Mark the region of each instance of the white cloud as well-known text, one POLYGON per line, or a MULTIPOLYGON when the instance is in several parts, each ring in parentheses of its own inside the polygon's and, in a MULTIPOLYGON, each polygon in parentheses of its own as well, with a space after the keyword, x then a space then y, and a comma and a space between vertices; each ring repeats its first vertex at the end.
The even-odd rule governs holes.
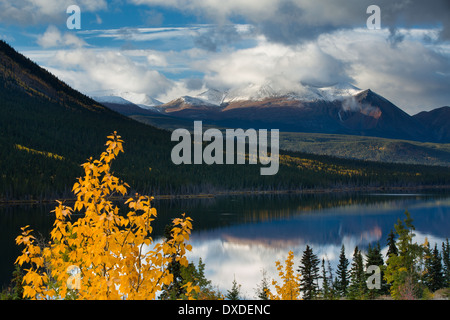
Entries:
MULTIPOLYGON (((31 25, 42 23, 46 24, 51 23, 65 21, 68 16, 66 12, 67 7, 74 4, 74 0, 4 0, 0 0, 0 21, 3 23, 10 24, 31 25)), ((107 7, 107 0, 79 0, 75 2, 80 8, 82 12, 91 12, 106 9, 107 7)))
POLYGON ((230 16, 245 16, 249 15, 253 16, 266 17, 270 16, 275 10, 277 6, 277 1, 269 0, 229 0, 225 1, 221 0, 129 0, 129 2, 139 5, 160 6, 170 7, 196 14, 206 16, 216 23, 225 23, 230 16))
POLYGON ((423 30, 403 30, 404 38, 401 42, 394 45, 388 41, 389 31, 385 30, 374 32, 367 30, 354 30, 340 31, 319 37, 318 44, 327 53, 347 65, 348 74, 355 80, 355 84, 362 88, 370 88, 382 95, 410 114, 414 114, 422 110, 428 110, 450 104, 450 92, 445 88, 450 88, 450 52, 445 50, 445 47, 427 43, 418 39, 426 37, 432 39, 439 32, 435 29, 423 30))
POLYGON ((257 47, 218 54, 210 59, 207 63, 199 61, 196 66, 207 74, 206 79, 207 83, 213 86, 224 87, 232 87, 252 84, 261 85, 268 83, 280 87, 275 89, 281 89, 299 91, 301 82, 310 84, 329 85, 352 80, 347 75, 341 62, 326 53, 315 43, 295 46, 288 46, 261 41, 257 47))
MULTIPOLYGON (((214 21, 214 23, 221 24, 229 22, 236 18, 254 24, 267 38, 277 42, 295 44, 307 40, 315 39, 318 35, 340 29, 350 29, 366 26, 366 21, 369 16, 366 11, 369 5, 373 4, 373 0, 323 0, 319 1, 305 0, 229 0, 225 1, 221 0, 129 0, 130 3, 141 5, 168 7, 214 21)), ((401 26, 436 25, 441 24, 443 28, 440 34, 442 38, 450 39, 450 26, 448 22, 448 11, 450 7, 448 0, 432 0, 426 1, 412 0, 402 1, 378 0, 376 4, 382 9, 382 26, 388 28, 393 32, 401 26)))
POLYGON ((37 42, 41 47, 45 48, 66 46, 73 47, 82 47, 87 45, 85 41, 79 38, 74 34, 69 32, 61 33, 57 27, 51 24, 47 29, 43 35, 39 36, 37 42))
POLYGON ((86 93, 99 90, 106 90, 127 91, 139 93, 145 93, 154 97, 166 92, 173 86, 173 83, 157 71, 151 69, 148 65, 137 63, 123 53, 118 51, 85 49, 77 49, 75 50, 63 50, 55 51, 53 57, 49 58, 43 63, 47 68, 76 89, 86 93))
POLYGON ((91 37, 106 38, 110 38, 116 40, 141 41, 149 41, 162 40, 191 37, 196 35, 196 30, 197 30, 203 27, 175 27, 153 28, 141 28, 125 27, 117 29, 89 30, 80 31, 80 34, 84 34, 91 37))

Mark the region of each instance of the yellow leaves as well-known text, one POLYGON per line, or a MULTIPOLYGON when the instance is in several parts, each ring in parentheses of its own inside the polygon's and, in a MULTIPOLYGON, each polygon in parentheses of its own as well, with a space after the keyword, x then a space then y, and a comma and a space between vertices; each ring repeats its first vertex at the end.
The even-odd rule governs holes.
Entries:
POLYGON ((280 261, 276 261, 276 267, 279 272, 279 276, 282 280, 282 284, 279 286, 277 281, 273 280, 271 284, 275 286, 276 294, 272 293, 269 289, 267 292, 269 299, 274 300, 300 300, 300 274, 296 273, 293 268, 294 262, 294 253, 291 251, 289 251, 288 256, 285 262, 286 265, 283 271, 283 266, 280 261))
MULTIPOLYGON (((24 296, 30 298, 45 298, 56 299, 70 297, 81 299, 112 299, 131 298, 142 299, 155 298, 158 291, 173 281, 173 276, 169 271, 169 265, 175 258, 181 265, 188 266, 188 261, 185 256, 186 251, 192 250, 192 246, 186 244, 192 229, 192 219, 184 216, 173 221, 172 238, 160 243, 154 243, 151 236, 152 228, 151 224, 157 215, 157 210, 151 206, 152 197, 136 195, 125 202, 130 210, 126 216, 120 214, 118 207, 112 204, 110 197, 117 194, 125 195, 129 186, 110 173, 110 163, 123 150, 121 137, 115 132, 108 139, 106 152, 102 153, 99 160, 90 159, 82 165, 86 175, 76 180, 72 189, 77 199, 72 209, 59 201, 53 212, 56 219, 50 234, 52 241, 44 247, 35 244, 35 240, 27 226, 22 229, 22 234, 16 238, 16 244, 25 246, 21 255, 16 260, 17 264, 29 263, 31 267, 27 269, 24 278, 24 296), (69 280, 68 268, 80 268, 80 288, 73 291, 73 283, 69 280), (70 219, 74 210, 84 215, 72 223, 70 219), (50 278, 43 272, 44 268, 49 271, 50 278)), ((187 288, 188 294, 198 289, 190 284, 187 288)))
POLYGON ((32 288, 34 287, 28 286, 24 286, 23 289, 24 289, 23 294, 24 297, 29 297, 31 299, 35 299, 37 291, 32 288))
POLYGON ((15 264, 17 264, 21 266, 22 266, 24 262, 25 263, 29 261, 29 258, 27 254, 24 254, 20 256, 16 259, 15 264))
POLYGON ((198 286, 193 286, 193 283, 191 282, 189 282, 182 286, 186 291, 186 295, 189 300, 193 300, 194 299, 193 297, 194 293, 199 293, 200 291, 200 287, 198 286))

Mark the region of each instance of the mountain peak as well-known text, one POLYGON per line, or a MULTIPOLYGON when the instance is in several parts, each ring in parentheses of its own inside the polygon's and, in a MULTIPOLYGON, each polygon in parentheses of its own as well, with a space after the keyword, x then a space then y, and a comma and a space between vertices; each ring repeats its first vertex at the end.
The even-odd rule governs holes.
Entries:
POLYGON ((95 100, 101 103, 127 104, 133 104, 141 108, 146 109, 153 110, 155 106, 161 105, 162 102, 144 93, 138 93, 126 91, 104 90, 90 92, 90 96, 95 100))
POLYGON ((220 106, 223 102, 227 92, 223 92, 219 90, 212 88, 209 89, 194 97, 201 100, 209 104, 220 106))

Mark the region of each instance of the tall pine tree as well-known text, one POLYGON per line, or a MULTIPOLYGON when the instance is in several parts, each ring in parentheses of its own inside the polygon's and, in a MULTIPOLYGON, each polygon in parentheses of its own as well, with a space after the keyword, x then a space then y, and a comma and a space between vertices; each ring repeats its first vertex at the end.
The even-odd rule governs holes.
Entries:
POLYGON ((446 287, 450 287, 450 247, 448 238, 445 240, 447 241, 442 243, 442 256, 443 264, 444 282, 444 286, 446 287))
POLYGON ((348 270, 349 262, 345 255, 345 247, 346 246, 342 245, 339 258, 339 262, 337 266, 336 278, 335 285, 336 292, 339 296, 343 297, 347 295, 347 293, 349 282, 349 272, 348 270))
POLYGON ((354 299, 364 299, 367 292, 366 276, 364 268, 364 264, 363 257, 361 252, 358 248, 358 246, 356 246, 354 251, 352 265, 350 273, 351 275, 350 279, 350 283, 348 293, 349 298, 354 299))
POLYGON ((227 294, 225 295, 226 299, 231 300, 241 300, 241 285, 237 283, 235 277, 232 283, 232 287, 231 290, 227 290, 227 294))
POLYGON ((380 269, 380 289, 370 289, 368 293, 370 299, 372 299, 379 295, 386 294, 388 293, 388 289, 386 281, 384 278, 384 263, 379 242, 377 242, 376 246, 373 247, 369 244, 368 248, 366 266, 366 270, 370 266, 378 266, 380 269))
POLYGON ((319 273, 319 267, 320 261, 311 248, 307 245, 302 257, 300 266, 298 270, 301 275, 300 286, 300 290, 302 294, 303 299, 308 300, 314 299, 318 293, 318 280, 320 276, 319 273))
POLYGON ((261 300, 269 300, 269 296, 268 293, 270 282, 269 284, 269 279, 267 278, 267 274, 266 270, 263 269, 262 271, 262 275, 263 277, 259 285, 257 286, 256 291, 256 297, 261 300))
POLYGON ((388 259, 391 255, 393 255, 397 256, 398 254, 398 250, 396 245, 395 234, 393 230, 391 229, 387 239, 388 250, 386 255, 388 259))
POLYGON ((442 270, 441 256, 437 248, 437 244, 435 244, 435 246, 431 253, 431 263, 429 273, 430 271, 430 285, 429 289, 433 292, 444 287, 444 276, 442 270))
POLYGON ((334 298, 333 281, 333 279, 331 267, 329 260, 327 260, 328 264, 328 268, 325 267, 325 259, 322 259, 322 277, 321 275, 322 281, 322 289, 321 291, 323 299, 330 300, 334 298))

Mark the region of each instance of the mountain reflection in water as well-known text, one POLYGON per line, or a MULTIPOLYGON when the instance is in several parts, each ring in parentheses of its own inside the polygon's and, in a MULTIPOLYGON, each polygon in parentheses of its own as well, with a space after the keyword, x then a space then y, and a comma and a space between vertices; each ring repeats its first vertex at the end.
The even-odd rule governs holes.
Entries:
MULTIPOLYGON (((409 198, 394 196, 381 202, 356 203, 322 209, 298 210, 292 207, 283 210, 279 208, 274 216, 262 214, 273 218, 250 222, 242 222, 207 230, 194 231, 190 240, 194 248, 188 257, 195 262, 201 257, 206 266, 206 276, 224 292, 229 289, 234 278, 242 285, 242 291, 247 298, 254 298, 255 289, 262 279, 262 270, 265 270, 270 278, 277 277, 278 272, 275 266, 275 260, 284 261, 291 249, 295 255, 295 263, 297 267, 306 245, 310 245, 317 256, 321 259, 329 260, 333 270, 335 270, 342 245, 345 245, 347 258, 351 261, 355 245, 365 252, 369 244, 374 245, 379 242, 384 256, 387 251, 386 243, 389 232, 394 229, 394 224, 400 219, 404 219, 404 212, 406 208, 411 214, 415 228, 415 241, 422 244, 426 237, 432 246, 437 242, 439 249, 442 242, 450 236, 450 199, 423 197, 419 195, 409 198)), ((236 216, 246 213, 236 211, 236 216)))
MULTIPOLYGON (((206 265, 205 275, 223 292, 230 289, 234 278, 242 287, 242 291, 246 298, 255 298, 254 290, 262 278, 261 270, 265 269, 270 280, 279 274, 275 267, 275 260, 284 262, 290 249, 295 253, 295 267, 298 267, 302 254, 307 244, 311 246, 320 259, 328 259, 334 271, 336 266, 341 246, 345 245, 347 258, 351 261, 354 248, 357 246, 364 251, 369 244, 374 245, 379 242, 385 254, 387 236, 398 219, 404 219, 404 212, 407 208, 414 220, 416 241, 422 244, 426 236, 433 247, 436 242, 439 248, 442 242, 450 236, 450 197, 448 193, 398 195, 394 194, 341 194, 280 195, 262 196, 219 196, 214 198, 187 200, 155 200, 153 205, 157 208, 158 218, 153 222, 154 240, 160 239, 167 224, 184 212, 193 219, 193 230, 190 242, 194 248, 188 255, 189 260, 197 263, 200 256, 206 265)), ((28 225, 37 232, 47 236, 51 230, 54 217, 50 212, 54 209, 54 205, 39 206, 0 206, 0 229, 1 252, 0 273, 2 286, 8 285, 14 262, 21 249, 15 245, 14 239, 20 232, 21 227, 28 225)))

